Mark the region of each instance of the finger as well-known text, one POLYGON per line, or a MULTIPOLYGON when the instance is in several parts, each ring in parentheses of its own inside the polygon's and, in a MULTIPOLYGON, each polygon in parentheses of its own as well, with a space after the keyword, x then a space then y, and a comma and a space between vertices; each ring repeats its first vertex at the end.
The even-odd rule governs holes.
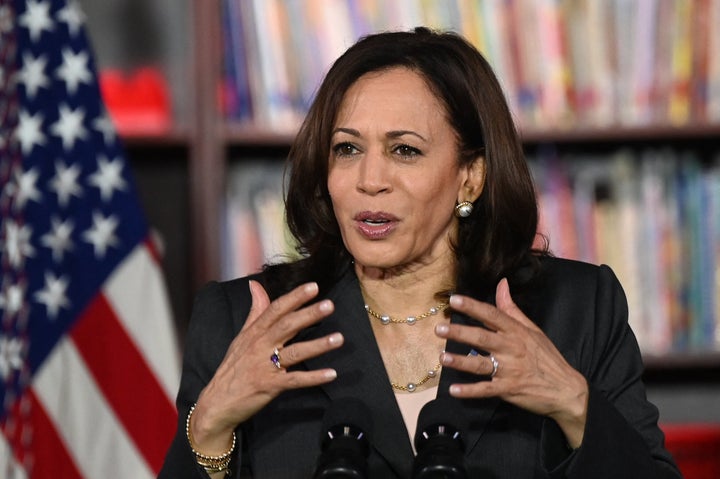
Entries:
POLYGON ((339 333, 334 333, 324 337, 309 341, 295 343, 280 350, 282 367, 289 367, 302 362, 310 358, 315 357, 342 346, 345 338, 339 333))
POLYGON ((266 327, 272 327, 275 322, 280 318, 293 312, 312 299, 318 294, 318 285, 314 282, 310 282, 299 286, 287 293, 270 302, 261 314, 262 321, 266 327))
POLYGON ((268 333, 277 340, 278 344, 283 344, 296 335, 299 331, 316 323, 334 311, 334 303, 330 300, 326 299, 287 314, 277 320, 268 328, 268 333))
POLYGON ((452 384, 449 388, 450 395, 459 398, 477 398, 500 397, 504 392, 499 382, 494 380, 492 381, 483 381, 475 383, 457 384, 452 384))
POLYGON ((324 369, 309 371, 300 371, 288 372, 283 375, 283 390, 307 388, 325 384, 332 381, 337 378, 337 373, 333 368, 324 369))
POLYGON ((270 300, 268 294, 260 283, 251 279, 249 282, 249 287, 251 295, 251 307, 246 323, 248 325, 252 324, 267 308, 270 304, 270 300))
POLYGON ((494 369, 492 361, 489 357, 477 355, 458 355, 445 352, 441 354, 440 361, 442 365, 473 374, 483 376, 490 376, 494 369))
POLYGON ((496 290, 496 302, 497 308, 504 312, 506 314, 512 317, 522 324, 533 329, 539 329, 536 324, 531 321, 514 302, 511 296, 508 282, 506 278, 503 278, 498 284, 496 290))
POLYGON ((442 338, 452 340, 472 346, 478 350, 493 351, 497 351, 505 349, 504 339, 494 331, 478 326, 472 326, 453 324, 438 324, 435 329, 436 335, 442 338))
POLYGON ((513 328, 514 323, 511 318, 498 308, 490 304, 479 301, 467 296, 457 294, 453 294, 450 298, 449 302, 451 307, 456 311, 482 322, 486 327, 494 331, 506 331, 513 328))

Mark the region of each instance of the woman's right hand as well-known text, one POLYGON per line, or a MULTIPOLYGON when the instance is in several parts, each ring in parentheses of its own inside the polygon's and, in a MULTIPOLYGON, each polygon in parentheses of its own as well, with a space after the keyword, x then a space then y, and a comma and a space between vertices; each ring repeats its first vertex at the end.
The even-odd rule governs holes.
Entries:
POLYGON ((250 281, 252 304, 247 320, 239 334, 232 341, 224 358, 210 382, 201 392, 191 419, 190 430, 195 449, 207 455, 220 455, 229 448, 233 430, 241 423, 250 418, 285 390, 317 386, 334 380, 338 374, 332 369, 288 372, 285 368, 340 347, 344 339, 340 333, 334 333, 318 339, 294 343, 286 348, 282 346, 300 331, 332 313, 334 306, 330 300, 323 300, 305 307, 300 307, 318 295, 317 283, 308 283, 300 286, 271 302, 264 288, 257 281, 250 281), (281 368, 276 367, 270 359, 275 347, 280 351, 281 368))

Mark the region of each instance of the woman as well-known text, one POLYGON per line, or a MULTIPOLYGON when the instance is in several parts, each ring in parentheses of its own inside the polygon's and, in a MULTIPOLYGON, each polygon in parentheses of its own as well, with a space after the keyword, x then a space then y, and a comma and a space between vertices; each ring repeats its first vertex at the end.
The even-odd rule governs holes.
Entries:
POLYGON ((657 425, 657 410, 645 399, 640 353, 627 323, 626 299, 610 268, 552 258, 544 251, 533 250, 537 221, 534 190, 518 137, 500 87, 486 60, 461 37, 420 28, 412 32, 383 33, 363 38, 340 57, 329 71, 289 154, 291 176, 287 196, 287 220, 304 256, 300 261, 270 266, 255 277, 208 285, 198 296, 188 334, 182 381, 177 403, 181 421, 160 477, 203 477, 203 470, 216 477, 246 469, 259 478, 312 477, 320 450, 323 414, 334 399, 356 397, 368 406, 373 427, 368 460, 369 477, 411 477, 414 456, 411 442, 421 406, 437 396, 454 396, 468 425, 463 437, 468 477, 649 477, 679 477, 657 425))

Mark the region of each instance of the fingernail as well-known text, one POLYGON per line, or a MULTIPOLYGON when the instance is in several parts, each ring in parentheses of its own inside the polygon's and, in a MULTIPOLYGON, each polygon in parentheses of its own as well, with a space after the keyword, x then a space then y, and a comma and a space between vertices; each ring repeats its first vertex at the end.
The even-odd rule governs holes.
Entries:
POLYGON ((451 295, 450 298, 449 302, 452 307, 457 307, 462 306, 463 300, 461 296, 455 295, 451 295))
POLYGON ((318 291, 318 286, 316 282, 310 282, 312 283, 307 283, 304 288, 307 293, 314 293, 318 291))
POLYGON ((324 300, 319 303, 319 308, 321 312, 331 312, 333 308, 333 303, 329 300, 324 300))
POLYGON ((337 374, 336 370, 332 369, 325 371, 325 377, 328 379, 333 379, 337 378, 337 374))
POLYGON ((449 391, 451 395, 455 395, 460 393, 461 391, 461 387, 457 385, 452 385, 449 387, 449 391))
POLYGON ((449 355, 443 352, 440 359, 442 364, 445 365, 450 365, 452 362, 453 358, 449 355))
POLYGON ((448 333, 449 329, 448 325, 444 324, 438 324, 435 329, 436 333, 440 335, 444 335, 448 333))
POLYGON ((328 337, 328 341, 330 345, 335 346, 342 344, 344 340, 343 335, 340 333, 333 333, 328 337))

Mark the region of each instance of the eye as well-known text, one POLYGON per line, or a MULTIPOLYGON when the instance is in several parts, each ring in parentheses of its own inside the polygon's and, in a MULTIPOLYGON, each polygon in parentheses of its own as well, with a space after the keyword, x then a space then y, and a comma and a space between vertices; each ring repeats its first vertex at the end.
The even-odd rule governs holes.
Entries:
POLYGON ((337 144, 332 147, 332 151, 335 157, 351 156, 359 153, 359 149, 351 143, 347 142, 343 142, 337 144))
POLYGON ((421 155, 421 151, 414 147, 410 146, 406 144, 401 144, 394 147, 392 151, 402 157, 410 158, 421 155))

